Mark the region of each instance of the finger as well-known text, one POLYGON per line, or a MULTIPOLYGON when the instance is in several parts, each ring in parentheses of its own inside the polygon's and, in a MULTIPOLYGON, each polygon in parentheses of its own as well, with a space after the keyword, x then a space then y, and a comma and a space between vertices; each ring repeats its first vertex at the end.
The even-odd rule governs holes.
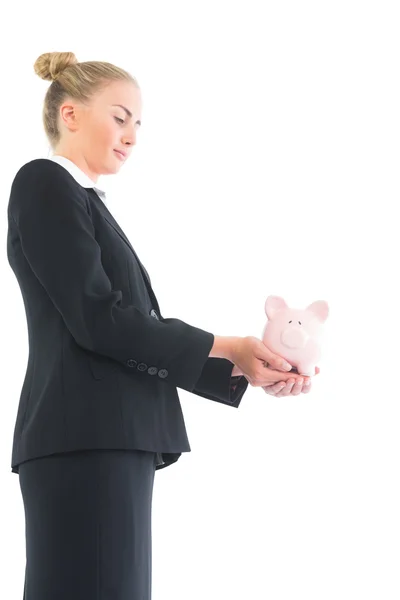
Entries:
POLYGON ((297 380, 292 388, 291 395, 295 395, 295 396, 300 394, 304 385, 304 382, 300 379, 298 380, 297 380))
POLYGON ((301 393, 306 393, 308 392, 311 385, 311 381, 310 377, 304 376, 304 381, 302 382, 301 383, 301 379, 298 379, 292 389, 291 395, 298 395, 301 393))
MULTIPOLYGON (((288 391, 286 387, 286 385, 282 386, 281 390, 275 394, 275 397, 280 397, 290 395, 297 395, 299 394, 294 392, 298 391, 294 389, 297 387, 296 385, 292 386, 292 392, 287 393, 288 391)), ((309 392, 311 388, 311 379, 310 382, 307 386, 304 382, 299 393, 309 393, 309 392)), ((283 383, 285 382, 280 382, 283 383)))
POLYGON ((270 388, 275 385, 276 385, 276 382, 271 382, 271 381, 269 382, 265 382, 262 387, 265 388, 270 388))
POLYGON ((264 391, 269 394, 271 395, 275 395, 282 390, 285 386, 285 383, 286 382, 282 381, 269 386, 263 386, 264 391))
POLYGON ((291 392, 294 386, 294 383, 290 383, 286 382, 284 387, 276 394, 276 397, 285 397, 291 395, 291 392))
POLYGON ((285 393, 286 388, 286 384, 280 391, 275 394, 275 397, 279 398, 283 396, 287 396, 289 394, 285 393))
POLYGON ((291 394, 293 387, 295 383, 295 380, 287 380, 285 386, 277 395, 279 397, 288 396, 291 394))
MULTIPOLYGON (((279 371, 279 380, 284 382, 291 381, 295 382, 299 379, 305 382, 308 377, 309 380, 309 377, 295 373, 285 373, 279 371)), ((265 379, 268 375, 263 376, 260 370, 257 375, 260 387, 274 385, 278 383, 274 377, 272 377, 272 382, 265 379)), ((270 368, 269 369, 278 379, 278 371, 270 368)), ((269 374, 270 379, 272 374, 269 374)))
MULTIPOLYGON (((299 393, 304 393, 306 394, 310 392, 311 384, 311 383, 308 385, 303 384, 303 385, 299 393)), ((299 394, 294 394, 293 390, 291 395, 297 395, 299 394)), ((295 385, 294 388, 296 387, 295 385)))
POLYGON ((277 370, 284 372, 290 372, 293 366, 283 358, 273 353, 264 345, 267 351, 267 353, 264 359, 264 365, 265 367, 277 370))
POLYGON ((261 387, 268 387, 270 388, 279 383, 282 382, 286 384, 289 379, 294 382, 295 382, 300 375, 295 375, 292 373, 283 373, 279 371, 269 370, 271 371, 263 376, 259 372, 254 380, 253 385, 261 387), (269 380, 265 378, 269 376, 269 380))

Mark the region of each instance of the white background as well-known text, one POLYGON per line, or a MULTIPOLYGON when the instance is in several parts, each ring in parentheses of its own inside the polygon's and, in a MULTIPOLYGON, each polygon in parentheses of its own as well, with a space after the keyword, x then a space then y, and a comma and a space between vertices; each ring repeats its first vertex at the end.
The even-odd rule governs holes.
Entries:
POLYGON ((400 320, 398 282, 399 238, 399 21, 396 2, 316 2, 182 2, 54 3, 40 1, 30 4, 13 3, 2 20, 1 181, 2 212, 1 299, 2 362, 0 484, 2 491, 0 551, 3 565, 0 598, 22 599, 25 562, 25 515, 17 476, 11 473, 12 435, 29 352, 22 294, 6 258, 7 208, 11 183, 21 164, 49 154, 40 114, 48 84, 35 75, 32 64, 43 51, 73 51, 79 60, 106 60, 124 68, 137 78, 143 97, 142 124, 132 156, 118 174, 98 179, 108 193, 107 206, 128 236, 150 275, 163 317, 174 317, 218 335, 260 336, 266 320, 264 305, 267 295, 281 295, 293 307, 302 308, 321 298, 330 305, 320 366, 310 394, 276 399, 250 384, 238 410, 179 390, 192 450, 172 466, 156 472, 153 501, 153 600, 311 600, 398 599, 400 595, 399 387, 398 378, 400 320))

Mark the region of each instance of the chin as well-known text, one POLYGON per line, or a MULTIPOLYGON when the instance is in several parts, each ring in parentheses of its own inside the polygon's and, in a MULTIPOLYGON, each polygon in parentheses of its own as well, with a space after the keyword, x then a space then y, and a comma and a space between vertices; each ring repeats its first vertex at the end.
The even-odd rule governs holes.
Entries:
POLYGON ((113 151, 114 163, 118 169, 123 165, 124 165, 126 161, 126 157, 124 160, 120 160, 113 151))
POLYGON ((124 163, 121 161, 116 157, 115 156, 113 162, 109 161, 108 160, 107 165, 110 170, 111 173, 118 173, 121 167, 124 163))

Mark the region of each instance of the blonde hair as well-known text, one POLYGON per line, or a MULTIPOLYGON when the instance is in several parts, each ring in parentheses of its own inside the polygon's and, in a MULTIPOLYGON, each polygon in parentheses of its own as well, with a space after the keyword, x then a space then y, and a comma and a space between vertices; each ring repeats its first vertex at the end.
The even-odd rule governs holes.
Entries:
POLYGON ((131 82, 139 88, 136 79, 125 70, 107 62, 97 61, 87 61, 79 63, 74 53, 70 52, 53 52, 41 54, 34 63, 35 73, 43 79, 52 81, 45 95, 42 117, 46 135, 53 150, 60 140, 61 135, 58 123, 59 111, 60 107, 66 98, 72 98, 84 104, 89 104, 92 97, 95 93, 103 89, 113 81, 120 80, 131 82))

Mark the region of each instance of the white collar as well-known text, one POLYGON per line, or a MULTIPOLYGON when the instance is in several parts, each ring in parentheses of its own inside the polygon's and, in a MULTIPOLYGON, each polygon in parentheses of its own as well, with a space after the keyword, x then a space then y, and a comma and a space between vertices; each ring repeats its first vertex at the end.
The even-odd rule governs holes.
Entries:
POLYGON ((69 159, 63 156, 59 155, 53 155, 48 159, 56 162, 65 168, 74 178, 82 187, 88 188, 92 188, 101 198, 104 202, 106 196, 106 192, 98 187, 90 178, 87 174, 82 171, 76 164, 69 159))

